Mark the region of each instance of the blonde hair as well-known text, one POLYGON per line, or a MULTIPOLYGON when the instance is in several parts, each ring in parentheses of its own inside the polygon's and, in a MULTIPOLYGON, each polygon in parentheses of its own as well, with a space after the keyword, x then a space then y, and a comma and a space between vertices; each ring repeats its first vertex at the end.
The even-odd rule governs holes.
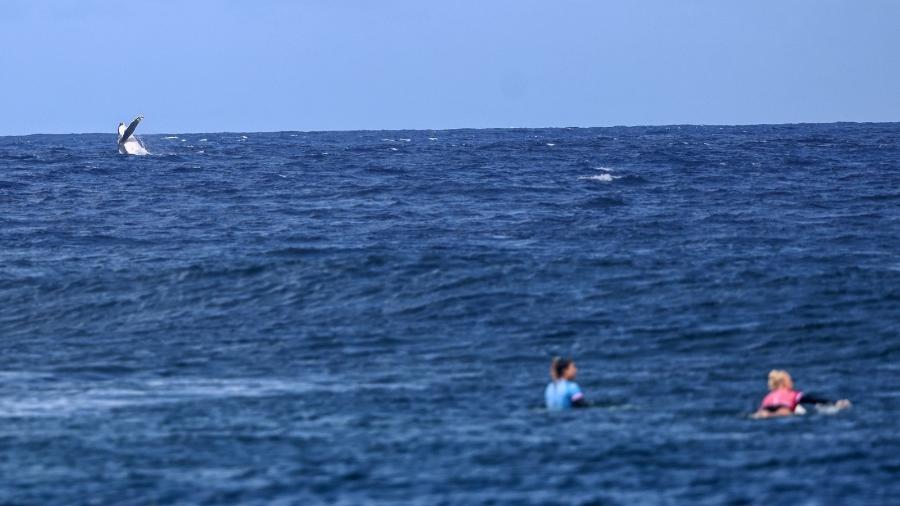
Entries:
POLYGON ((773 369, 769 372, 768 377, 768 386, 770 390, 774 390, 783 386, 792 379, 791 378, 788 372, 784 370, 773 369))

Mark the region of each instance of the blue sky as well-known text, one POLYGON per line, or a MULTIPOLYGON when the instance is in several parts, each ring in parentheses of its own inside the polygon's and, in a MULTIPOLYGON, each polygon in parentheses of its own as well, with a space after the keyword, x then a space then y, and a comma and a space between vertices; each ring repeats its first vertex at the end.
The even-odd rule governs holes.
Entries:
POLYGON ((2 0, 0 8, 0 136, 33 133, 113 132, 117 123, 144 113, 143 133, 547 126, 589 126, 675 124, 725 124, 900 120, 900 1, 890 0, 618 0, 482 0, 478 1, 364 0, 192 0, 188 1, 2 0))

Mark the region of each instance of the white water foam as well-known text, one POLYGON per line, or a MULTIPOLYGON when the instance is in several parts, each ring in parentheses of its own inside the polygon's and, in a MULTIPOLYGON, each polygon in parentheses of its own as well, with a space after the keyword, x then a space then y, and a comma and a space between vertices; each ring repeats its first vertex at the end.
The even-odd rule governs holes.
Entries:
POLYGON ((579 176, 578 179, 583 180, 589 180, 603 182, 611 182, 615 179, 621 178, 621 176, 613 176, 607 173, 602 174, 586 176, 579 176))
MULTIPOLYGON (((110 387, 102 383, 91 383, 40 391, 31 390, 23 395, 0 397, 0 419, 14 417, 52 417, 69 416, 77 413, 103 411, 125 407, 191 402, 204 399, 239 398, 256 398, 277 395, 313 395, 320 396, 324 393, 336 393, 347 388, 332 382, 307 382, 294 380, 256 379, 183 378, 179 379, 145 380, 127 382, 119 386, 110 387)), ((362 390, 397 389, 421 390, 425 387, 406 385, 389 385, 358 383, 352 388, 362 390)), ((29 379, 26 375, 4 377, 4 379, 29 379)))

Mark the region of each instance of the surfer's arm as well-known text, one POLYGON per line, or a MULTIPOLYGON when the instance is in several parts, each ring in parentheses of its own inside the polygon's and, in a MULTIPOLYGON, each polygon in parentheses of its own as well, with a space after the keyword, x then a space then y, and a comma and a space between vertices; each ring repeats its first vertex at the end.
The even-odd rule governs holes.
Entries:
POLYGON ((814 405, 817 409, 836 410, 846 409, 851 406, 850 401, 846 399, 832 400, 814 395, 804 393, 801 397, 799 404, 814 405))
POLYGON ((831 404, 835 401, 813 394, 809 394, 804 392, 800 398, 798 404, 831 404))
POLYGON ((577 408, 587 407, 588 403, 583 394, 580 390, 571 396, 571 401, 572 407, 577 408))
POLYGON ((132 135, 143 118, 143 116, 138 116, 130 123, 123 134, 120 142, 125 142, 132 135))

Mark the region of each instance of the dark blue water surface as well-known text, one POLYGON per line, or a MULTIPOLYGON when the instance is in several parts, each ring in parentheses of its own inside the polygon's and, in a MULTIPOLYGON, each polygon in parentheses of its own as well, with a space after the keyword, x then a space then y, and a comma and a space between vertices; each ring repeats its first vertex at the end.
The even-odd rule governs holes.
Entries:
POLYGON ((151 157, 118 156, 114 134, 0 137, 0 504, 898 504, 900 482, 900 124, 779 126, 144 135, 151 157), (800 388, 854 401, 849 411, 761 422, 747 418, 766 391, 766 374, 773 367, 789 369, 800 388), (600 407, 550 415, 540 407, 550 359, 556 354, 576 357, 581 386, 600 407))

